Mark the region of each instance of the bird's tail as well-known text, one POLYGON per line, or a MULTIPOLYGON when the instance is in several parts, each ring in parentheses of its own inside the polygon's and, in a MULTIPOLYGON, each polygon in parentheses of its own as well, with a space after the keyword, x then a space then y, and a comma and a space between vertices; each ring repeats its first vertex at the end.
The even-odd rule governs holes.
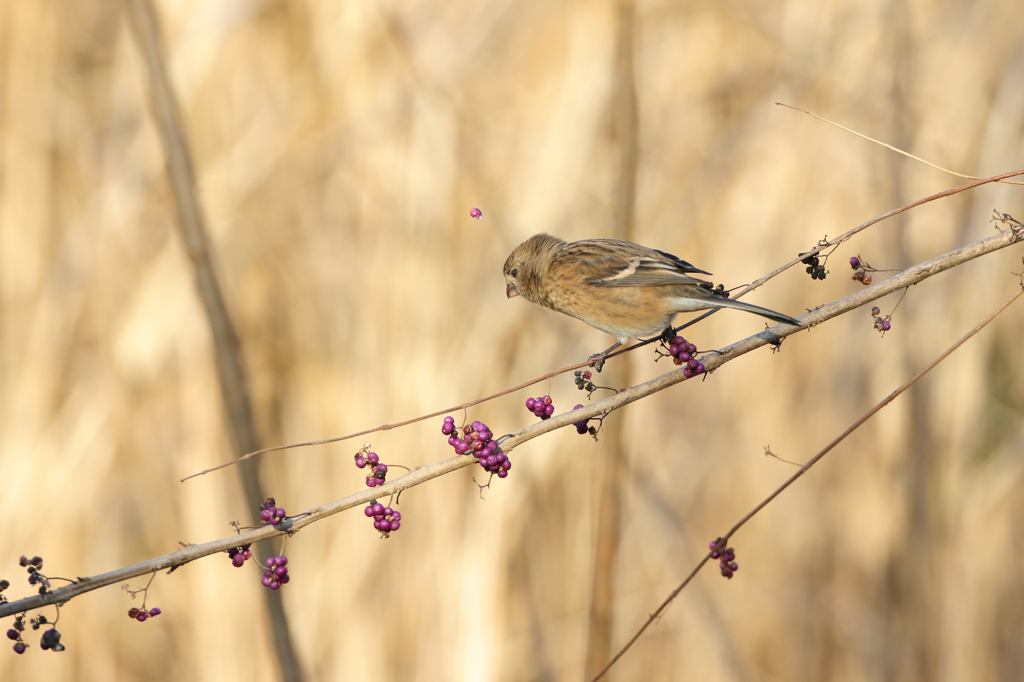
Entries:
POLYGON ((714 307, 729 308, 741 310, 763 316, 777 322, 789 324, 798 327, 803 325, 795 318, 768 309, 741 301, 721 297, 716 295, 706 297, 705 302, 714 307))

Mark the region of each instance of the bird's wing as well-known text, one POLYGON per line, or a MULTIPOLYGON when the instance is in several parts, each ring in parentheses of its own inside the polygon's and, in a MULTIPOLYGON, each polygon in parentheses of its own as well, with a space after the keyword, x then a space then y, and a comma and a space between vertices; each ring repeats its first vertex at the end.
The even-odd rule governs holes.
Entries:
POLYGON ((573 261, 587 273, 587 283, 593 286, 606 287, 634 287, 690 284, 700 285, 704 281, 690 276, 690 273, 710 274, 671 254, 618 240, 586 240, 571 243, 559 254, 558 259, 564 262, 573 261))

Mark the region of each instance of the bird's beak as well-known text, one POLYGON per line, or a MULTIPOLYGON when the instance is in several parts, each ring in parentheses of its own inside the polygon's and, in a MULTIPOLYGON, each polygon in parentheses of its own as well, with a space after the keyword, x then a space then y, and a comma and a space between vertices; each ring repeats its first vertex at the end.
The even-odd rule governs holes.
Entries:
POLYGON ((507 284, 506 290, 507 298, 511 299, 512 298, 520 295, 516 289, 513 284, 507 284))

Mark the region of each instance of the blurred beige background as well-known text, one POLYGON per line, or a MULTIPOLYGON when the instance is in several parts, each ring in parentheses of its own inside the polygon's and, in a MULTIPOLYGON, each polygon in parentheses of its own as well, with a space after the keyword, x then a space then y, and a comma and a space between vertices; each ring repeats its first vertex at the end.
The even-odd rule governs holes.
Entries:
MULTIPOLYGON (((268 445, 337 435, 476 398, 584 358, 609 344, 606 334, 505 295, 500 268, 511 246, 539 230, 570 239, 612 235, 616 148, 610 118, 617 13, 613 2, 178 0, 158 3, 222 281, 242 342, 262 438, 268 445)), ((19 554, 42 554, 52 575, 91 575, 228 534, 230 520, 250 521, 234 471, 178 483, 178 479, 233 456, 223 417, 208 327, 181 244, 137 46, 117 0, 2 0, 0 16, 0 467, 6 523, 0 537, 0 573, 27 595, 19 554)), ((639 146, 634 238, 692 261, 732 287, 877 214, 960 182, 775 103, 800 105, 965 174, 988 175, 1024 167, 1024 4, 1017 1, 637 1, 635 59, 639 146)), ((1024 665, 1024 394, 1024 308, 1015 307, 851 439, 733 538, 741 569, 728 583, 709 566, 615 669, 615 680, 1011 680, 1024 665)), ((403 529, 382 542, 362 513, 347 512, 304 530, 286 544, 292 581, 283 592, 299 658, 309 680, 579 680, 584 674, 599 472, 609 438, 596 443, 567 429, 517 449, 511 476, 479 497, 469 468, 402 494, 403 529)), ((677 386, 609 418, 605 429, 621 433, 628 457, 612 644, 621 645, 686 573, 707 545, 793 471, 762 451, 803 461, 1011 294, 1024 251, 1014 247, 929 280, 908 293, 883 339, 862 310, 729 364, 706 381, 677 386)), ((275 680, 277 676, 256 569, 240 571, 218 555, 156 578, 148 600, 165 614, 143 625, 124 617, 133 601, 115 586, 80 597, 61 610, 65 653, 0 654, 0 680, 275 680)), ((794 268, 747 300, 792 314, 857 290, 845 260, 858 253, 876 267, 901 268, 989 235, 992 208, 1024 218, 1024 188, 984 187, 880 224, 838 250, 822 283, 794 268)), ((349 443, 264 456, 260 465, 267 490, 293 513, 362 487, 349 443)), ((385 461, 417 466, 450 456, 436 419, 369 438, 385 461)), ((560 409, 583 401, 568 375, 469 411, 503 434, 530 422, 523 399, 549 392, 560 409)), ((764 327, 756 316, 725 312, 686 333, 701 349, 721 346, 764 327)), ((668 370, 646 348, 628 359, 637 382, 668 370)))

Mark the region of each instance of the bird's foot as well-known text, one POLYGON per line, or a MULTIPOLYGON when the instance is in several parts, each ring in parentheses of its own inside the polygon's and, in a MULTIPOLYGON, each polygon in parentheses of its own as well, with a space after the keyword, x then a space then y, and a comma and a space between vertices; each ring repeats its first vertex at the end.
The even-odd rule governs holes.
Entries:
POLYGON ((600 373, 609 354, 623 344, 616 342, 616 343, 600 353, 592 355, 588 358, 588 364, 594 367, 597 372, 600 373))

